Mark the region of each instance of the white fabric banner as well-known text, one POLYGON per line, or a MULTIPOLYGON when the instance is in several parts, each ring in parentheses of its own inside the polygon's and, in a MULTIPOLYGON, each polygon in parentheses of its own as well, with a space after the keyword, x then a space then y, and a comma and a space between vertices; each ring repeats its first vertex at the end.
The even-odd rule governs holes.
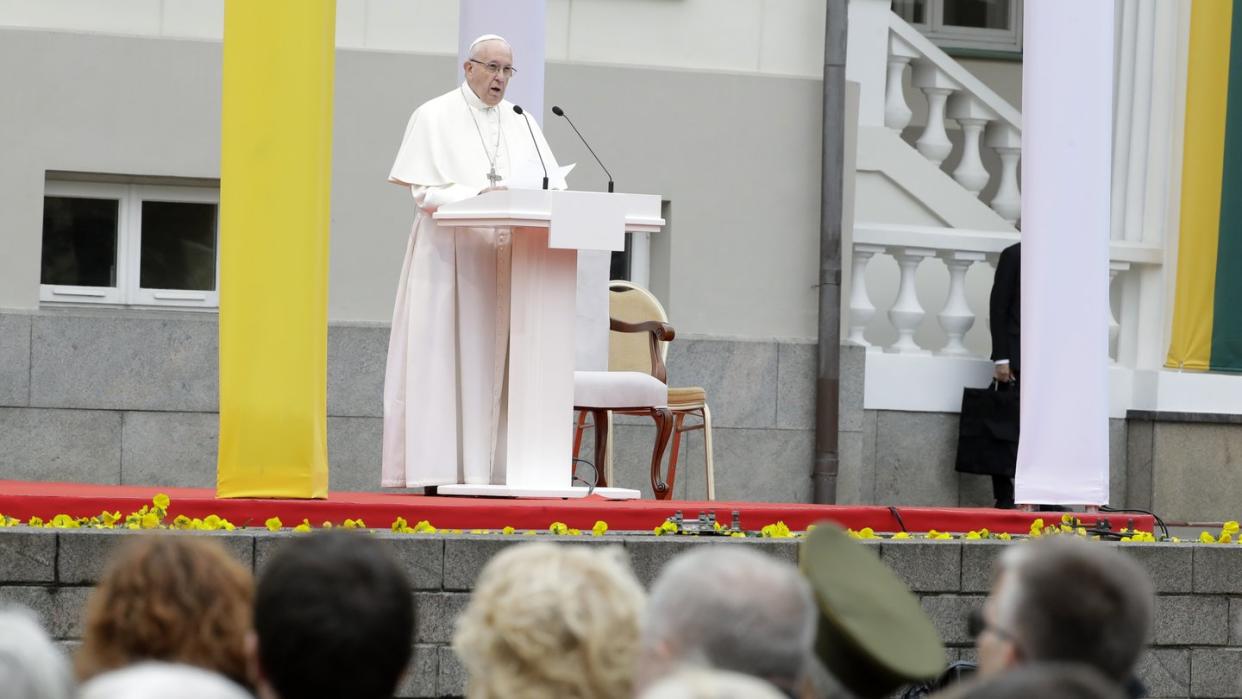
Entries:
POLYGON ((1108 355, 1108 287, 1111 145, 1115 17, 1113 0, 1041 0, 1025 3, 1023 37, 1022 236, 1021 275, 1021 431, 1015 483, 1016 503, 1107 505, 1109 492, 1108 355))

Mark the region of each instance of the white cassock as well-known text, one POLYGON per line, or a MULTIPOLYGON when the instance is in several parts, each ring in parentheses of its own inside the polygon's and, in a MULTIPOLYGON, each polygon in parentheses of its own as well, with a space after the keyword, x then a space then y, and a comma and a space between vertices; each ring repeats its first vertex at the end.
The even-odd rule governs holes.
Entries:
MULTIPOLYGON (((417 208, 404 259, 395 304, 385 378, 382 487, 417 487, 452 484, 503 483, 505 429, 504 395, 509 323, 509 274, 512 249, 507 229, 441 229, 431 217, 438 207, 472 197, 488 186, 491 168, 503 179, 542 170, 525 118, 514 113, 511 102, 488 108, 464 82, 457 89, 424 103, 412 114, 388 181, 409 187, 417 208)), ((548 170, 557 165, 537 123, 529 121, 548 170)))

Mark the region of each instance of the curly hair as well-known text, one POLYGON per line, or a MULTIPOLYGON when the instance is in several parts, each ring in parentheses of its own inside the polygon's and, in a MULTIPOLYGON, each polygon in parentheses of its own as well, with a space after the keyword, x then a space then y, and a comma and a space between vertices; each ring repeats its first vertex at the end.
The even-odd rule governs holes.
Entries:
POLYGON ((554 696, 569 699, 617 699, 632 697, 632 678, 639 645, 640 623, 646 598, 619 548, 555 544, 538 542, 510 547, 493 558, 484 568, 469 605, 458 620, 452 646, 468 671, 467 696, 473 699, 522 699, 554 696))
POLYGON ((86 605, 82 644, 76 656, 76 670, 81 681, 146 659, 188 664, 219 673, 248 688, 252 685, 247 667, 245 639, 252 626, 253 579, 250 572, 229 555, 220 544, 202 536, 165 534, 142 536, 122 546, 113 557, 86 605))

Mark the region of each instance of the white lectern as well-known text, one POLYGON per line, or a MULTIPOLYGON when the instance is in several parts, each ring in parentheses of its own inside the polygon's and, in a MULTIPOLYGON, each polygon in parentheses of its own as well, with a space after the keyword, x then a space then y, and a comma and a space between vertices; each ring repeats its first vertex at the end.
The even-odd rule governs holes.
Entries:
MULTIPOLYGON (((575 342, 574 332, 578 250, 623 251, 626 231, 657 232, 663 227, 660 195, 532 190, 495 191, 439 208, 433 216, 439 226, 510 229, 512 250, 509 339, 507 429, 504 437, 506 454, 503 483, 440 485, 438 493, 448 495, 528 497, 585 497, 589 488, 572 485, 572 451, 575 342)), ((639 491, 625 488, 597 488, 593 492, 614 499, 639 498, 639 491)))

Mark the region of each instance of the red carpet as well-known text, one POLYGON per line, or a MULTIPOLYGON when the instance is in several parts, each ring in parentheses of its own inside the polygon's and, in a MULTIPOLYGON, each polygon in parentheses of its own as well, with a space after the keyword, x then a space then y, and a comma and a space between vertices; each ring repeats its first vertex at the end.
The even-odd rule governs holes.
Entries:
MULTIPOLYGON (((98 515, 103 509, 128 514, 149 503, 157 491, 171 496, 170 516, 204 517, 215 513, 238 526, 261 527, 269 517, 279 517, 287 527, 308 519, 313 525, 360 518, 373 528, 388 528, 399 515, 412 525, 422 519, 441 529, 498 529, 508 525, 520 529, 545 529, 556 520, 574 528, 588 529, 598 520, 604 520, 611 530, 651 530, 680 509, 686 519, 695 519, 699 512, 714 511, 723 525, 730 523, 733 510, 739 512, 743 529, 756 530, 780 520, 796 531, 816 522, 829 521, 857 530, 868 526, 878 532, 938 530, 959 533, 986 528, 993 532, 1026 533, 1035 517, 1058 523, 1058 515, 976 508, 954 508, 814 505, 790 503, 674 501, 610 501, 595 497, 576 500, 526 500, 443 497, 382 493, 334 493, 326 500, 216 499, 212 488, 169 488, 18 481, 0 481, 0 513, 25 520, 35 515, 46 520, 59 513, 77 517, 98 515)), ((1125 527, 1152 531, 1153 519, 1145 515, 1102 515, 1115 530, 1125 527)), ((1097 520, 1093 514, 1081 517, 1088 527, 1097 520)))

